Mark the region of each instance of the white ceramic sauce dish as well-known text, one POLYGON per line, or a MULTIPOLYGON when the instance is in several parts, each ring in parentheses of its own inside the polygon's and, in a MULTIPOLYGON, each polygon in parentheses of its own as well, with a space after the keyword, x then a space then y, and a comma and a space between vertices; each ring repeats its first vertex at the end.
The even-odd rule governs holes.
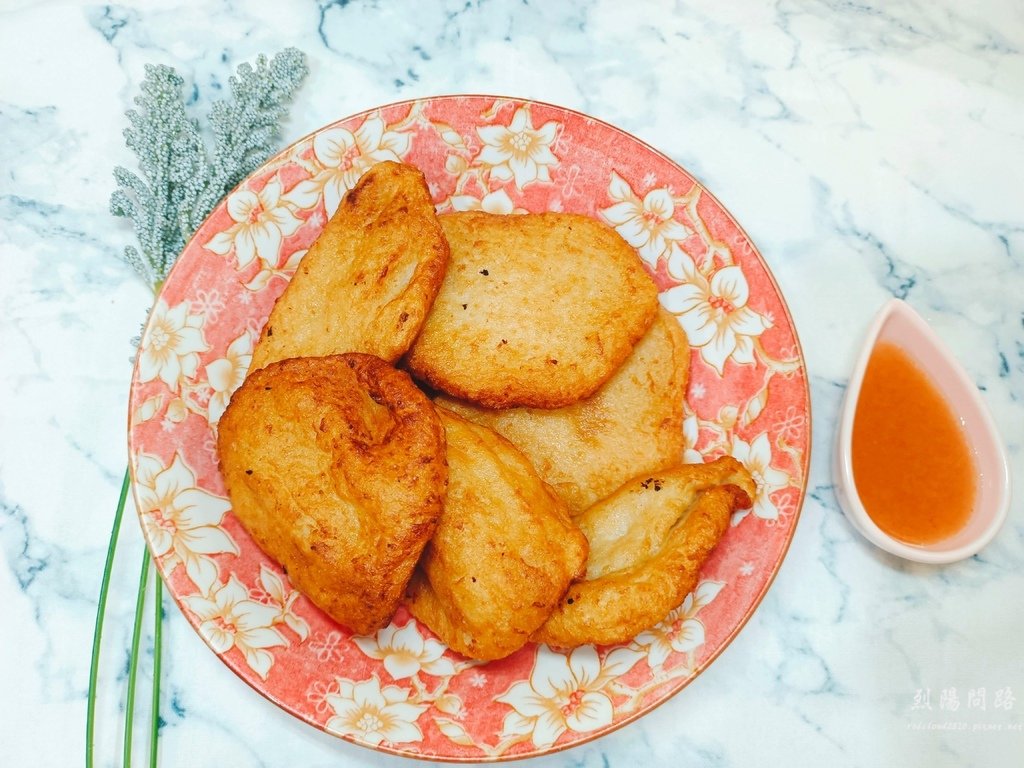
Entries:
POLYGON ((937 564, 956 562, 976 554, 993 539, 1006 518, 1010 502, 1010 479, 1007 457, 993 419, 974 384, 938 336, 912 308, 901 300, 893 299, 886 304, 873 320, 851 377, 842 408, 833 460, 833 472, 836 494, 844 513, 853 526, 871 542, 889 553, 917 562, 937 564), (974 506, 964 527, 946 539, 927 545, 908 544, 887 534, 870 517, 860 499, 855 482, 852 455, 853 429, 858 400, 869 359, 877 344, 889 342, 902 349, 929 377, 960 421, 978 474, 974 506))

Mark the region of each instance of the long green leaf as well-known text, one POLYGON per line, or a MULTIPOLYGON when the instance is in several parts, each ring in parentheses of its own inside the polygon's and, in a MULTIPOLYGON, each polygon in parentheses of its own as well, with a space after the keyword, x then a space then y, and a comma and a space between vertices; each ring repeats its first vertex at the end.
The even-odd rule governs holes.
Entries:
POLYGON ((138 590, 131 646, 126 704, 123 749, 123 768, 130 768, 131 758, 135 693, 139 656, 139 648, 142 626, 143 612, 146 594, 146 586, 150 565, 150 557, 148 548, 144 550, 138 590))
POLYGON ((150 757, 150 768, 156 768, 157 762, 160 716, 160 685, 161 673, 163 602, 162 591, 163 583, 158 572, 154 587, 155 595, 154 626, 153 677, 151 708, 150 757))
POLYGON ((117 542, 129 487, 130 477, 126 468, 112 529, 99 594, 94 628, 87 702, 86 735, 86 749, 85 762, 87 768, 92 768, 94 759, 94 745, 95 711, 100 649, 105 612, 117 542))

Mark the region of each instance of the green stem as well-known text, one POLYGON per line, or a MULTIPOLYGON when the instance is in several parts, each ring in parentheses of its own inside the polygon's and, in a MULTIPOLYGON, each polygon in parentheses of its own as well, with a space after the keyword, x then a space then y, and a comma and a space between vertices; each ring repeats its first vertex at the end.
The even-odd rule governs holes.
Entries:
POLYGON ((162 646, 162 616, 163 612, 162 599, 162 580, 157 573, 154 586, 155 594, 153 668, 152 708, 152 714, 150 738, 150 768, 156 768, 158 751, 160 690, 162 646))
POLYGON ((96 697, 101 639, 106 605, 117 542, 129 487, 130 477, 126 468, 117 508, 109 541, 108 548, 98 601, 94 629, 87 702, 86 743, 85 768, 92 768, 94 757, 94 738, 96 697))
POLYGON ((148 548, 144 550, 137 599, 131 648, 125 716, 123 764, 124 768, 130 768, 131 762, 132 732, 136 678, 138 665, 139 647, 142 625, 142 614, 145 602, 146 584, 150 566, 150 557, 148 548))

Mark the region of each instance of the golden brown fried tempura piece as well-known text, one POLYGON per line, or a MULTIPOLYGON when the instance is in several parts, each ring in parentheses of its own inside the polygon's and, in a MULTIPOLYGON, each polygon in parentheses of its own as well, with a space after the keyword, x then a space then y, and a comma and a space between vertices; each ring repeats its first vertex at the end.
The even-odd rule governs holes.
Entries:
POLYGON ((660 621, 695 588, 700 568, 727 529, 732 512, 750 505, 756 487, 746 468, 729 456, 704 465, 684 465, 652 475, 633 478, 612 495, 587 510, 576 520, 587 537, 590 547, 585 580, 572 585, 557 609, 531 639, 557 646, 572 647, 584 644, 611 644, 625 642, 660 621))
POLYGON ((570 514, 578 514, 601 498, 606 497, 628 479, 641 473, 649 473, 680 463, 684 447, 682 421, 689 366, 689 348, 686 337, 674 315, 660 308, 658 317, 624 363, 602 387, 590 397, 559 409, 518 408, 498 410, 487 409, 441 395, 434 401, 477 423, 490 427, 516 445, 529 458, 540 475, 569 504, 570 514))
POLYGON ((507 656, 525 644, 556 606, 572 579, 582 575, 588 547, 584 536, 570 521, 564 505, 536 474, 526 458, 505 439, 491 431, 438 408, 447 436, 449 486, 438 530, 426 549, 408 589, 408 604, 414 616, 436 633, 449 647, 471 658, 488 660, 507 656))
POLYGON ((415 338, 440 287, 448 260, 448 247, 435 216, 433 203, 422 173, 412 166, 384 161, 370 168, 344 197, 338 209, 302 259, 293 278, 276 303, 253 354, 251 372, 279 359, 306 356, 322 356, 347 352, 367 352, 392 363, 404 353, 415 338))
POLYGON ((406 375, 380 359, 363 353, 338 356, 281 360, 251 374, 233 396, 219 424, 218 451, 234 514, 261 548, 285 569, 294 586, 334 619, 361 635, 386 625, 399 604, 415 564, 439 519, 447 475, 444 459, 444 433, 433 406, 406 375))
POLYGON ((553 213, 502 216, 478 212, 457 212, 438 217, 451 249, 451 261, 439 294, 406 359, 413 374, 437 390, 492 408, 519 406, 558 408, 590 395, 620 366, 654 319, 657 307, 657 290, 634 251, 613 229, 587 216, 553 213))

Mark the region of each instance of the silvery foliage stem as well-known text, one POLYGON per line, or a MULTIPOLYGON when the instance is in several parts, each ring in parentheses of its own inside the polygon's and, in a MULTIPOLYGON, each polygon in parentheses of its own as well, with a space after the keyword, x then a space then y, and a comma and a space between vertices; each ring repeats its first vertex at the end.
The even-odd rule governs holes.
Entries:
POLYGON ((287 105, 309 71, 302 52, 288 47, 269 60, 260 54, 254 67, 243 63, 229 81, 230 99, 214 103, 208 118, 214 142, 212 152, 208 152, 195 119, 188 116, 182 94, 183 79, 171 68, 163 65, 147 65, 136 109, 126 112, 130 125, 124 132, 127 146, 138 156, 140 175, 119 166, 113 171, 118 187, 110 198, 111 213, 132 219, 140 248, 128 245, 122 257, 154 288, 164 280, 188 239, 225 195, 273 154, 287 105))

